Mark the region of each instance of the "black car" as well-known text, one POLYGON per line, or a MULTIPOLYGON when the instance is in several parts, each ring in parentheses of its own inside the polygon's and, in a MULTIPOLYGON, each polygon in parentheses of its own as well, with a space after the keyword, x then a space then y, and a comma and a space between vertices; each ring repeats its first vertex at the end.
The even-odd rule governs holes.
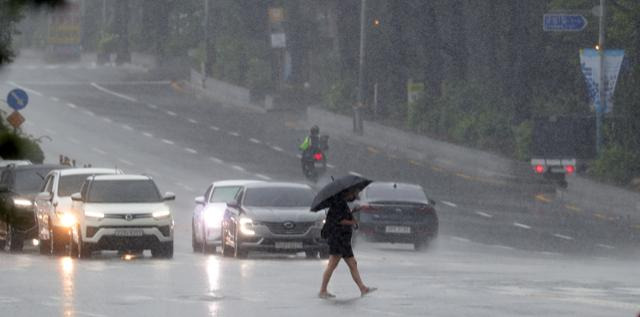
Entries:
POLYGON ((368 240, 375 242, 408 243, 413 244, 415 249, 419 250, 427 246, 438 235, 438 219, 435 209, 435 202, 427 198, 422 187, 418 185, 401 183, 374 182, 363 190, 353 209, 354 214, 359 223, 358 237, 364 237, 368 240))
POLYGON ((28 165, 18 166, 10 165, 2 169, 0 176, 0 250, 6 247, 13 252, 21 251, 25 239, 38 239, 37 228, 37 222, 34 203, 35 196, 41 191, 44 178, 51 170, 66 168, 65 166, 46 164, 42 165, 28 165))

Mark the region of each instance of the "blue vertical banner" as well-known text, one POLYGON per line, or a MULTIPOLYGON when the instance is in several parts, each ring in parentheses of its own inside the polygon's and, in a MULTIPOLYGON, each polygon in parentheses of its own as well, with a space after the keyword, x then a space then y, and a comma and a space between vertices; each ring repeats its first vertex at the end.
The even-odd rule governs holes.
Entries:
POLYGON ((600 89, 599 85, 601 72, 600 67, 600 58, 598 50, 588 48, 580 50, 580 57, 581 69, 585 78, 587 86, 588 94, 596 110, 600 110, 604 113, 610 113, 613 109, 613 97, 618 76, 624 57, 624 50, 605 50, 604 54, 605 72, 605 95, 606 105, 600 105, 600 89))

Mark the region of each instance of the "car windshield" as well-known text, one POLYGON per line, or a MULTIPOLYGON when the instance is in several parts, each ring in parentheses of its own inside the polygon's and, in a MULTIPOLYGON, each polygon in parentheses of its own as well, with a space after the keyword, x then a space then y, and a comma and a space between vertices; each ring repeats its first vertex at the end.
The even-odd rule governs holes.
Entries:
POLYGON ((100 175, 98 174, 78 174, 74 175, 69 175, 61 176, 59 181, 58 188, 58 196, 69 196, 74 193, 79 192, 83 183, 89 176, 94 175, 100 175))
POLYGON ((264 188, 252 188, 247 190, 243 203, 247 206, 264 207, 306 207, 310 206, 314 196, 313 190, 306 188, 284 187, 266 187, 264 188))
POLYGON ((101 180, 99 181, 94 181, 91 185, 86 201, 94 203, 150 203, 163 201, 156 186, 152 180, 101 180))
POLYGON ((18 170, 15 171, 15 179, 13 187, 13 191, 20 193, 35 193, 39 191, 42 186, 45 177, 51 169, 49 168, 36 168, 32 169, 18 170))
POLYGON ((215 187, 211 196, 210 202, 219 202, 228 203, 234 201, 238 192, 241 188, 238 186, 226 186, 222 187, 215 187))
POLYGON ((427 199, 426 195, 420 188, 416 187, 398 187, 394 188, 390 185, 375 185, 375 184, 368 187, 366 191, 366 197, 368 200, 379 201, 426 201, 427 199))

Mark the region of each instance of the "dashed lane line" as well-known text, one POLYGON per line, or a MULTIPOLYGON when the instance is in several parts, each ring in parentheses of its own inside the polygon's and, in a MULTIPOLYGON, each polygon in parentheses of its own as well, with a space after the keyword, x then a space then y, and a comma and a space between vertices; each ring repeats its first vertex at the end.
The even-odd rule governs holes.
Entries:
POLYGON ((197 154, 198 153, 195 149, 189 148, 185 148, 184 150, 189 153, 193 154, 197 154))
POLYGON ((520 223, 516 222, 515 222, 512 224, 516 227, 529 230, 533 227, 520 223))
POLYGON ((581 212, 582 210, 581 208, 571 204, 566 204, 565 207, 566 209, 576 212, 581 212))
POLYGON ((503 245, 493 244, 489 245, 489 246, 502 249, 509 250, 515 250, 515 248, 503 245))
POLYGON ((380 152, 380 151, 374 147, 368 146, 367 149, 370 153, 375 154, 381 153, 380 152))
POLYGON ((419 162, 414 160, 409 160, 409 163, 412 165, 420 167, 423 165, 419 162))
POLYGON ((211 125, 213 126, 211 126, 208 128, 214 131, 219 131, 220 129, 219 127, 215 126, 211 125))
POLYGON ((255 174, 256 177, 264 180, 271 180, 271 178, 265 175, 261 174, 255 174))
POLYGON ((20 85, 12 81, 7 81, 8 84, 17 88, 19 88, 28 92, 35 95, 39 96, 43 96, 43 94, 37 91, 20 85))
POLYGON ((173 141, 166 139, 162 139, 161 141, 166 144, 172 145, 175 144, 173 141))
POLYGON ((337 168, 336 167, 335 165, 331 164, 327 164, 327 167, 333 169, 337 168))
POLYGON ((363 177, 363 175, 354 171, 350 171, 347 173, 354 176, 363 177))
POLYGON ((167 115, 172 116, 177 116, 177 113, 176 113, 172 111, 167 110, 166 113, 167 115))
POLYGON ((430 167, 433 171, 440 172, 444 172, 444 169, 440 167, 433 165, 430 167))
POLYGON ((127 165, 132 166, 135 164, 127 160, 123 159, 118 159, 118 161, 122 163, 127 165))
POLYGON ((147 137, 152 138, 153 136, 154 135, 148 132, 143 132, 142 134, 147 137))
POLYGON ((104 155, 107 153, 101 149, 94 147, 92 148, 91 149, 91 150, 99 154, 104 155))
POLYGON ((535 199, 536 199, 543 202, 548 203, 550 203, 552 200, 551 199, 546 197, 545 195, 541 194, 537 195, 536 194, 535 199))
POLYGON ((441 201, 443 204, 451 207, 456 208, 458 207, 457 204, 453 203, 454 202, 445 201, 441 201))
POLYGON ((55 97, 50 97, 50 100, 54 102, 58 102, 61 100, 59 98, 55 97))
POLYGON ((76 109, 77 107, 75 104, 71 103, 66 103, 67 106, 72 109, 76 109))
POLYGON ((246 172, 246 171, 243 167, 236 165, 232 165, 231 167, 236 170, 242 172, 246 172))
POLYGON ((227 134, 235 137, 239 137, 240 135, 238 132, 230 131, 228 132, 227 133, 227 134))
POLYGON ((475 211, 476 214, 486 218, 493 218, 493 215, 489 214, 485 212, 479 211, 475 211))
POLYGON ((271 148, 276 151, 281 152, 285 151, 281 148, 277 146, 272 146, 271 148))
POLYGON ((224 161, 218 158, 214 157, 209 157, 209 159, 215 163, 219 164, 223 164, 224 162, 224 161))
POLYGON ((472 241, 471 240, 464 238, 456 236, 452 236, 452 239, 456 241, 468 243, 472 241))
POLYGON ((595 213, 594 216, 594 217, 604 220, 605 220, 608 218, 604 215, 599 213, 595 213))
POLYGON ((574 238, 566 235, 559 234, 555 233, 557 234, 553 234, 553 236, 561 239, 567 240, 571 241, 569 240, 574 240, 574 238))
POLYGON ((122 94, 113 91, 101 86, 94 82, 93 81, 90 85, 99 90, 104 92, 115 96, 126 100, 132 102, 137 102, 139 101, 135 98, 122 94))
POLYGON ((248 139, 251 140, 249 141, 255 144, 259 144, 262 143, 260 140, 253 138, 248 139))
POLYGON ((595 245, 601 248, 608 249, 615 249, 615 247, 610 245, 602 244, 597 244, 595 245))
POLYGON ((105 117, 104 119, 103 117, 103 121, 107 123, 112 123, 113 121, 109 118, 105 117))
POLYGON ((301 154, 297 154, 296 156, 299 160, 300 158, 301 160, 302 156, 301 154))
POLYGON ((122 125, 122 128, 129 131, 133 131, 134 129, 130 126, 126 125, 122 125))
POLYGON ((155 110, 159 108, 158 107, 157 105, 148 103, 149 104, 146 104, 148 108, 155 110))
POLYGON ((91 111, 87 110, 85 110, 82 112, 90 116, 95 117, 95 113, 91 111))
POLYGON ((193 124, 198 124, 198 121, 194 119, 189 118, 188 121, 193 124))

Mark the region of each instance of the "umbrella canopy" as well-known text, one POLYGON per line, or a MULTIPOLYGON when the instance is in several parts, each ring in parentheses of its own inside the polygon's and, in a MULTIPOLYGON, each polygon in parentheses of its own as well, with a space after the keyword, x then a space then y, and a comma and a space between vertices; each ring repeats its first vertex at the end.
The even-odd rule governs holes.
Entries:
POLYGON ((322 188, 315 197, 311 205, 311 211, 317 212, 318 211, 329 207, 333 199, 345 191, 353 189, 362 190, 373 181, 359 176, 352 175, 348 175, 334 180, 322 188))

